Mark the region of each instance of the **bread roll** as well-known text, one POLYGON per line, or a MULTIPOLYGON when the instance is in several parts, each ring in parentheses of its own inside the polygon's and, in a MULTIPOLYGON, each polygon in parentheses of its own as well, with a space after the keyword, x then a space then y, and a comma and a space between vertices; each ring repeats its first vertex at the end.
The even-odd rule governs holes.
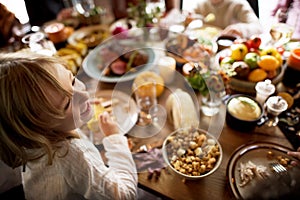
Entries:
POLYGON ((186 128, 193 127, 197 128, 199 125, 199 116, 194 103, 191 97, 188 93, 181 90, 182 89, 177 89, 175 92, 170 95, 169 96, 166 102, 166 106, 168 118, 173 124, 175 129, 182 128, 186 128))

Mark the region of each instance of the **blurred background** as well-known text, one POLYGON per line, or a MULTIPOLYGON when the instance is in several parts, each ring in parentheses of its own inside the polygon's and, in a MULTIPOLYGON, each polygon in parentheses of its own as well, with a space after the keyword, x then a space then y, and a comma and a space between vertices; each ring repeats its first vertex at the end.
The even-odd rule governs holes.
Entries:
MULTIPOLYGON (((27 13, 25 5, 24 0, 14 0, 10 1, 6 0, 0 0, 0 2, 6 6, 9 10, 13 12, 20 21, 23 25, 24 24, 28 23, 29 19, 27 13), (17 5, 19 6, 14 6, 17 5)), ((271 23, 272 18, 270 18, 270 13, 273 8, 276 4, 278 0, 274 0, 272 1, 272 5, 271 7, 269 1, 261 0, 256 0, 258 1, 259 9, 259 18, 261 22, 263 27, 267 30, 268 30, 271 23)), ((192 11, 196 6, 198 1, 202 1, 200 0, 183 0, 182 4, 182 8, 183 10, 192 11)), ((101 6, 107 10, 109 12, 111 12, 111 0, 95 0, 95 4, 101 6)), ((178 5, 180 4, 179 0, 177 0, 178 5)))

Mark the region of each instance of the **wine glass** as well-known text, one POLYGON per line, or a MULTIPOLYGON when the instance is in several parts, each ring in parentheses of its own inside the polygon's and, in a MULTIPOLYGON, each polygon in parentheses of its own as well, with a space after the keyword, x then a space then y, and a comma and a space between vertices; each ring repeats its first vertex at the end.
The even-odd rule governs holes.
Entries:
POLYGON ((280 114, 286 110, 288 106, 287 101, 285 100, 280 96, 273 96, 269 97, 266 103, 267 111, 267 115, 269 119, 267 123, 267 126, 271 127, 277 125, 279 121, 278 116, 280 114))
POLYGON ((90 13, 90 9, 91 10, 95 8, 94 0, 72 0, 72 3, 76 11, 81 15, 86 16, 84 17, 89 17, 90 13))
POLYGON ((275 17, 275 21, 271 27, 270 32, 271 37, 273 46, 277 47, 285 44, 291 40, 294 30, 294 27, 291 26, 286 23, 288 13, 287 12, 285 9, 279 9, 276 13, 275 17))
POLYGON ((135 98, 137 105, 139 109, 139 120, 138 124, 141 125, 145 125, 150 124, 152 123, 154 118, 155 118, 155 114, 157 110, 157 104, 156 87, 156 83, 153 83, 145 84, 141 86, 134 83, 133 86, 135 98))

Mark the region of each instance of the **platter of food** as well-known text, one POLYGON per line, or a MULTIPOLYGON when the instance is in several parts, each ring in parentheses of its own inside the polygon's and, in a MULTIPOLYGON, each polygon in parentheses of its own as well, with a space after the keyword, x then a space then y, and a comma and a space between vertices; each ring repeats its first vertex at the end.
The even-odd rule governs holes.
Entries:
POLYGON ((94 48, 110 36, 109 27, 106 25, 91 25, 93 26, 89 26, 83 27, 75 31, 68 39, 68 43, 74 45, 75 45, 78 43, 82 43, 86 44, 89 48, 94 48))
POLYGON ((286 154, 289 151, 293 150, 275 143, 261 142, 255 143, 244 145, 238 148, 232 155, 229 160, 227 168, 227 174, 230 188, 234 195, 238 199, 247 199, 251 197, 253 191, 253 187, 261 181, 263 181, 268 178, 274 177, 275 173, 270 165, 270 164, 275 162, 279 163, 283 166, 288 170, 293 168, 291 162, 296 159, 286 154))
POLYGON ((92 134, 94 144, 97 144, 101 143, 102 138, 104 135, 100 133, 100 130, 98 124, 98 115, 104 112, 108 112, 111 116, 117 123, 119 127, 121 133, 126 134, 135 124, 138 118, 138 109, 136 104, 134 100, 130 96, 123 92, 118 90, 102 90, 97 92, 91 102, 94 107, 94 115, 92 119, 85 124, 85 125, 81 127, 81 130, 88 135, 92 134))
POLYGON ((208 39, 209 40, 215 40, 215 38, 219 35, 222 30, 221 28, 215 26, 209 25, 204 25, 202 26, 194 29, 190 29, 185 32, 186 34, 193 38, 199 38, 199 37, 208 39))
POLYGON ((125 43, 125 44, 118 40, 113 40, 98 46, 89 53, 85 58, 83 62, 83 68, 87 75, 91 77, 100 81, 113 83, 127 81, 134 79, 138 74, 145 71, 149 71, 153 66, 155 56, 154 52, 151 47, 140 46, 137 44, 129 44, 125 43))
POLYGON ((208 65, 209 64, 210 56, 211 56, 216 52, 217 48, 216 44, 215 44, 210 41, 208 41, 203 38, 196 40, 190 39, 187 35, 181 34, 179 34, 175 36, 168 39, 166 43, 166 50, 168 55, 174 57, 177 62, 177 63, 181 63, 183 64, 189 62, 202 62, 208 65))

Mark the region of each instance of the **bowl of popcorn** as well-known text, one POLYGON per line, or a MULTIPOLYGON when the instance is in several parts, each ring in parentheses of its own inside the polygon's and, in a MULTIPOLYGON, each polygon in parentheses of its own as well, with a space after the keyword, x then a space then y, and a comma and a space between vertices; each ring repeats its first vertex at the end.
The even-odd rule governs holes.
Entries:
POLYGON ((182 128, 175 131, 168 136, 165 140, 162 147, 163 157, 165 161, 173 172, 188 180, 197 180, 210 175, 216 171, 219 167, 222 161, 222 157, 223 155, 221 146, 217 139, 211 134, 204 130, 196 128, 182 128))

